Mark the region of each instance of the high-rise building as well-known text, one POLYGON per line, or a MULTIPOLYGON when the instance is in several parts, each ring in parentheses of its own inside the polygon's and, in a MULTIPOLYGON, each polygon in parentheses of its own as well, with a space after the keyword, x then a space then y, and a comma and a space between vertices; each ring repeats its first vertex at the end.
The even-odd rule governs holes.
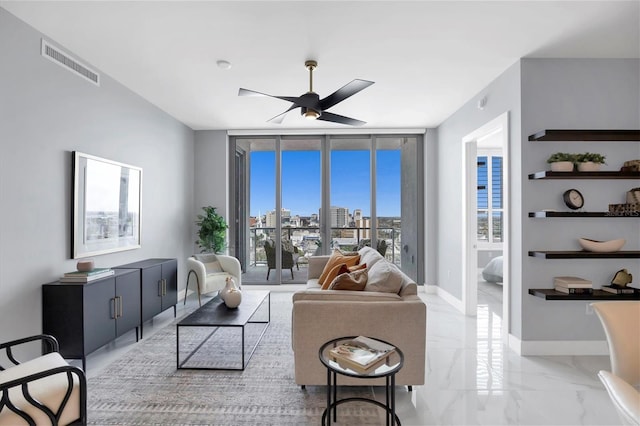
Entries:
POLYGON ((347 227, 349 224, 349 209, 344 207, 331 206, 330 209, 331 219, 330 223, 332 228, 336 228, 347 227))
MULTIPOLYGON (((277 223, 276 218, 276 211, 272 210, 267 212, 266 217, 266 228, 275 228, 277 223)), ((291 213, 290 209, 281 208, 281 217, 282 223, 290 223, 291 213)))

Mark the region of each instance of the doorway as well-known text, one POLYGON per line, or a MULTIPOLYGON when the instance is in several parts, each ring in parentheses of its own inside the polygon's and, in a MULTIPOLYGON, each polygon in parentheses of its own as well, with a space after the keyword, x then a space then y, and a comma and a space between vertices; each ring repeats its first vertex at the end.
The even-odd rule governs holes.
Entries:
POLYGON ((463 306, 465 315, 472 316, 478 315, 478 292, 481 285, 481 297, 493 297, 495 304, 502 300, 502 337, 507 340, 509 317, 509 261, 508 166, 508 146, 509 138, 508 113, 506 112, 472 132, 463 138, 464 173, 463 256, 463 306))

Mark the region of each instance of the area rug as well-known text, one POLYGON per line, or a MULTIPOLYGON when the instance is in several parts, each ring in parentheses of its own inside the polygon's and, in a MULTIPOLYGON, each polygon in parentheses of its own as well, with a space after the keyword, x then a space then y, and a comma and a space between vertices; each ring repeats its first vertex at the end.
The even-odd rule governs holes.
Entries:
MULTIPOLYGON (((307 386, 305 390, 295 384, 290 335, 291 329, 291 292, 271 292, 271 322, 244 371, 192 370, 177 370, 176 365, 176 329, 175 322, 140 342, 130 351, 88 381, 88 424, 96 425, 319 425, 326 405, 326 388, 322 386, 307 386)), ((237 333, 220 333, 215 336, 215 344, 203 345, 196 355, 208 361, 232 362, 240 356, 237 333)), ((370 404, 353 401, 338 408, 338 425, 381 424, 382 411, 370 404)), ((369 387, 341 387, 338 397, 373 397, 373 389, 369 387)), ((262 324, 247 327, 247 346, 251 346, 261 331, 262 324)), ((183 340, 182 327, 179 338, 183 340)), ((200 338, 195 331, 192 336, 200 338)))

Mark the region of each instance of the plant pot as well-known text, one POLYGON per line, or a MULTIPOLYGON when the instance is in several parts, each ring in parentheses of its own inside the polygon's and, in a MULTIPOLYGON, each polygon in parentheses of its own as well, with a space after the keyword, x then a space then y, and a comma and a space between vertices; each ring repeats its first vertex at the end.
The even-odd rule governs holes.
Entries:
POLYGON ((572 172, 574 168, 574 166, 573 162, 569 161, 559 161, 561 162, 556 162, 550 163, 551 171, 556 172, 572 172))
POLYGON ((587 162, 580 162, 582 163, 578 163, 578 171, 584 172, 588 172, 599 171, 601 167, 601 163, 587 162))

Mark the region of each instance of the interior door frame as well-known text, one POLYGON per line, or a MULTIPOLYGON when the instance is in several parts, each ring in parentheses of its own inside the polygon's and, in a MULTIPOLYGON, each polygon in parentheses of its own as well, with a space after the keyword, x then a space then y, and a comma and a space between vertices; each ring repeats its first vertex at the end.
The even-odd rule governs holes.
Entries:
POLYGON ((508 110, 462 138, 463 146, 463 184, 464 188, 463 213, 463 274, 462 303, 465 316, 477 316, 477 153, 477 141, 490 134, 500 130, 501 134, 503 185, 503 221, 502 225, 503 239, 503 283, 502 288, 503 294, 502 339, 507 342, 509 329, 510 295, 510 232, 509 161, 509 115, 508 110))

